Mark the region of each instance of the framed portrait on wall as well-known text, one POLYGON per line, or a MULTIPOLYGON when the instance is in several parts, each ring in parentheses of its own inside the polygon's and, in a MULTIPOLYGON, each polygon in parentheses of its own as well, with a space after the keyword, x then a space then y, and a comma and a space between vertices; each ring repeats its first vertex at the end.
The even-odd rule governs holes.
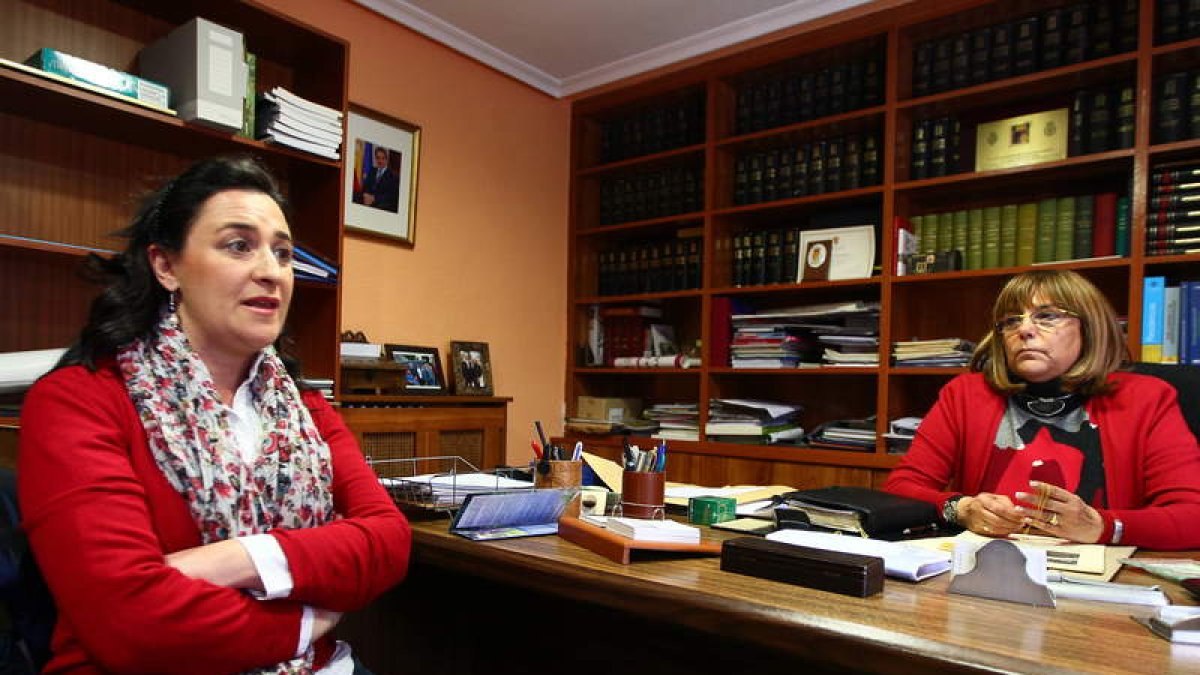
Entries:
POLYGON ((455 382, 455 393, 461 395, 493 395, 493 384, 489 352, 487 343, 475 342, 452 341, 450 358, 455 382))
POLYGON ((395 240, 410 246, 415 245, 416 203, 421 132, 418 126, 352 104, 347 120, 347 164, 345 174, 345 225, 351 230, 395 240))

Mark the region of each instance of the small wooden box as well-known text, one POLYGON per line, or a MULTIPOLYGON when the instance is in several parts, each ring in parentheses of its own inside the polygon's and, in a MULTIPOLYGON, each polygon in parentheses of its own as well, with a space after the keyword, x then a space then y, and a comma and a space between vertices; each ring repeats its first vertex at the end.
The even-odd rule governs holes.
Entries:
POLYGON ((402 364, 381 359, 347 358, 342 358, 342 391, 349 394, 386 395, 401 395, 405 393, 406 381, 406 367, 402 364))
POLYGON ((753 537, 743 537, 725 541, 721 553, 721 569, 727 571, 858 597, 867 597, 883 591, 884 565, 881 558, 799 546, 753 537))

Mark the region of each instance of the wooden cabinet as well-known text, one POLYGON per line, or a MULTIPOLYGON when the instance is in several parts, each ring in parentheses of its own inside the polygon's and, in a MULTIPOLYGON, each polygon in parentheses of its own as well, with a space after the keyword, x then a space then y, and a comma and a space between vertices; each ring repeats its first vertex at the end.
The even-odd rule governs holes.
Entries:
MULTIPOLYGON (((1150 173, 1159 165, 1177 160, 1200 160, 1200 139, 1159 143, 1153 131, 1161 82, 1167 74, 1200 68, 1200 39, 1161 42, 1156 33, 1160 3, 1149 0, 1103 3, 962 0, 951 2, 878 3, 872 12, 852 11, 843 22, 819 22, 809 29, 651 80, 576 101, 573 106, 572 195, 566 400, 570 416, 579 396, 641 396, 648 402, 699 402, 703 426, 709 399, 728 397, 775 399, 804 405, 803 425, 808 429, 834 419, 875 415, 880 436, 895 417, 925 414, 942 386, 962 368, 901 368, 890 363, 891 343, 901 340, 983 336, 996 293, 1009 277, 1029 267, 1012 266, 908 276, 896 276, 894 219, 1108 191, 1130 198, 1129 250, 1111 257, 1053 263, 1048 266, 1075 269, 1095 283, 1128 321, 1130 353, 1140 354, 1143 277, 1163 274, 1169 283, 1200 278, 1200 254, 1151 256, 1145 245, 1150 173), (880 302, 880 366, 773 370, 735 369, 713 358, 714 324, 729 299, 765 308, 857 300, 880 302), (1059 9, 1063 16, 1081 6, 1093 14, 1106 8, 1115 28, 1109 51, 1099 53, 1095 32, 1081 61, 1063 60, 1005 75, 949 82, 949 89, 916 86, 922 49, 1059 9), (1003 170, 974 171, 975 128, 982 122, 1071 105, 1074 91, 1132 87, 1135 114, 1130 142, 1077 153, 1057 161, 1003 170), (876 272, 868 279, 735 286, 734 242, 747 231, 808 226, 814 215, 849 209, 867 210, 876 226, 876 272), (704 364, 688 369, 595 367, 586 364, 589 318, 595 308, 657 303, 683 343, 700 340, 704 364), (745 192, 739 164, 746 157, 850 138, 878 140, 878 174, 871 178, 788 191, 745 192), (615 288, 602 277, 615 253, 695 236, 702 244, 702 268, 696 288, 667 285, 615 288), (912 170, 913 135, 922 119, 950 116, 960 125, 961 150, 954 167, 936 176, 912 170), (654 143, 680 101, 702 97, 703 140, 668 132, 667 143, 654 143), (837 104, 803 103, 804 86, 820 86, 822 73, 857 78, 855 97, 837 89, 837 104), (675 173, 696 170, 701 177, 702 200, 676 199, 668 182, 675 173), (761 106, 767 120, 748 125, 746 107, 761 106), (866 84, 876 71, 880 79, 877 99, 866 84)), ((672 442, 673 479, 707 483, 774 482, 877 484, 896 461, 883 444, 862 453, 780 445, 756 446, 697 442, 672 442)), ((631 256, 628 265, 650 264, 631 256)))
MULTIPOLYGON (((478 469, 489 469, 503 464, 505 460, 508 397, 450 396, 344 396, 342 402, 341 415, 356 437, 364 454, 372 460, 404 460, 440 456, 461 457, 478 469)), ((381 469, 381 475, 411 475, 444 470, 415 463, 402 473, 394 474, 381 469)))
MULTIPOLYGON (((342 163, 187 123, 176 118, 13 69, 0 67, 0 274, 0 352, 65 347, 75 339, 97 288, 80 278, 81 257, 92 251, 106 256, 124 245, 112 234, 127 225, 141 196, 198 159, 222 153, 251 153, 266 162, 279 179, 291 205, 290 222, 294 239, 327 259, 340 263, 342 246, 342 163)), ((258 55, 257 90, 281 86, 322 105, 345 112, 347 105, 348 44, 251 2, 71 0, 1 0, 0 5, 0 56, 20 63, 41 47, 49 47, 135 74, 138 50, 198 15, 244 33, 246 48, 258 55)), ((297 281, 288 330, 308 376, 337 379, 340 287, 297 281)))

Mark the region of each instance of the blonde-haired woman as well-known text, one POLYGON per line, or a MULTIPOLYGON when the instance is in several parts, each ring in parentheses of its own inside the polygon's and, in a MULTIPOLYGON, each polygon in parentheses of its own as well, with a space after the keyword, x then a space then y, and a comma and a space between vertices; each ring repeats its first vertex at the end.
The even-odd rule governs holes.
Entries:
POLYGON ((1118 371, 1127 359, 1124 338, 1111 306, 1095 286, 1073 271, 1039 270, 1015 276, 1002 289, 992 309, 993 327, 980 342, 971 360, 971 372, 949 381, 922 422, 909 452, 886 480, 885 490, 938 504, 946 522, 987 536, 1005 536, 1029 527, 1045 534, 1085 543, 1126 544, 1162 550, 1200 548, 1200 455, 1200 447, 1182 417, 1173 387, 1156 378, 1118 371))

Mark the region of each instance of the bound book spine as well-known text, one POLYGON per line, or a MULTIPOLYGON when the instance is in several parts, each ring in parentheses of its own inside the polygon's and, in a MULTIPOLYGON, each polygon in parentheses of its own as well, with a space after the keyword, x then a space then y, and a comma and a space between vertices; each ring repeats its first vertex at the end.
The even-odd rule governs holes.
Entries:
POLYGON ((1017 223, 1016 265, 1021 266, 1032 265, 1035 261, 1035 254, 1037 241, 1038 221, 1038 202, 1018 204, 1017 223))
POLYGON ((1116 223, 1117 197, 1116 193, 1100 193, 1095 196, 1094 204, 1093 239, 1093 256, 1099 257, 1114 255, 1116 251, 1116 223))

